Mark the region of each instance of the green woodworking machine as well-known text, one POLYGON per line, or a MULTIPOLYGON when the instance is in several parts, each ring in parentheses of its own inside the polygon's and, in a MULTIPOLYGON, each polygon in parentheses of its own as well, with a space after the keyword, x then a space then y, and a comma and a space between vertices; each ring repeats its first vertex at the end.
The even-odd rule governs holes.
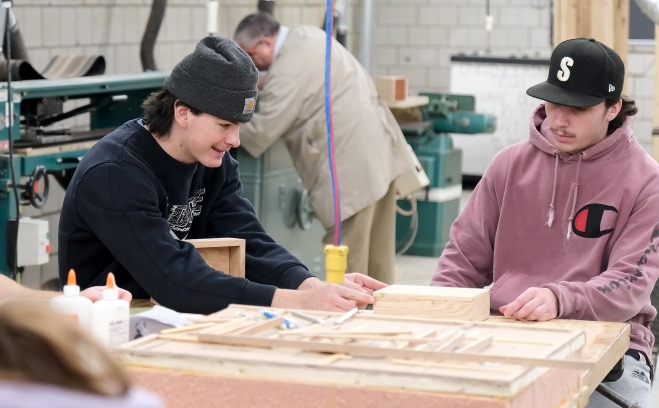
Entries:
MULTIPOLYGON (((138 74, 93 76, 67 79, 31 80, 0 82, 0 164, 0 266, 0 273, 13 277, 24 266, 41 265, 51 261, 49 235, 57 236, 56 230, 49 234, 47 222, 22 216, 28 206, 42 208, 48 196, 50 178, 66 188, 81 158, 97 140, 125 122, 142 114, 141 104, 150 93, 161 88, 168 73, 152 71, 138 74), (6 101, 13 101, 11 107, 6 101)), ((308 196, 301 183, 287 151, 282 143, 277 143, 259 158, 254 158, 240 149, 232 153, 239 161, 245 196, 251 201, 263 226, 274 239, 294 254, 322 279, 324 274, 324 256, 321 243, 324 230, 313 215, 308 196)), ((53 208, 58 209, 62 203, 53 203, 53 208)))
POLYGON ((93 76, 67 79, 31 80, 0 82, 0 190, 0 273, 12 276, 22 267, 47 263, 50 250, 48 226, 38 225, 38 220, 29 219, 21 214, 26 206, 43 207, 48 197, 50 176, 66 188, 80 159, 98 139, 124 122, 141 114, 141 103, 148 94, 162 86, 166 74, 161 71, 141 74, 108 76, 93 76))
POLYGON ((418 191, 414 196, 398 200, 399 209, 396 221, 396 230, 397 252, 411 255, 432 256, 439 256, 448 240, 450 226, 460 212, 460 200, 462 193, 462 150, 454 148, 451 133, 469 134, 492 133, 496 128, 496 119, 493 115, 475 113, 475 96, 432 93, 420 93, 428 99, 428 103, 411 111, 400 111, 392 109, 408 142, 414 151, 430 182, 426 189, 418 191))

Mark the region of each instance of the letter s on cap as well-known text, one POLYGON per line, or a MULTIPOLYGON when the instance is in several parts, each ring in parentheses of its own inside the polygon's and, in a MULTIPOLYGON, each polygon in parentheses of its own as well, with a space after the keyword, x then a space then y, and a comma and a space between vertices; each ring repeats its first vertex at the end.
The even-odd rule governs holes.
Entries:
POLYGON ((569 79, 570 75, 570 71, 568 67, 573 66, 574 62, 572 58, 568 57, 564 57, 561 61, 560 65, 561 69, 557 73, 557 79, 563 82, 567 81, 569 79))

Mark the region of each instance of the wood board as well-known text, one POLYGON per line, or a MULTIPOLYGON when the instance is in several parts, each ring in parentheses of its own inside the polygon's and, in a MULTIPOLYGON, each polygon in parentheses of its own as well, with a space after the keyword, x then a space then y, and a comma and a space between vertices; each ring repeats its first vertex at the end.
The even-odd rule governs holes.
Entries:
POLYGON ((558 319, 542 322, 515 321, 499 316, 491 316, 487 321, 494 322, 505 322, 509 325, 526 326, 530 328, 537 327, 544 327, 559 328, 571 330, 584 330, 587 334, 586 344, 582 351, 581 359, 592 362, 594 367, 582 373, 582 383, 584 387, 576 398, 576 406, 583 407, 587 405, 589 397, 618 361, 622 358, 629 347, 630 337, 630 325, 625 323, 588 321, 567 319, 558 319))
MULTIPOLYGON (((314 324, 287 311, 271 309, 278 317, 264 320, 261 307, 232 306, 224 311, 199 319, 193 329, 183 328, 129 343, 115 351, 119 359, 131 369, 139 383, 153 389, 159 388, 184 373, 191 373, 213 386, 230 383, 241 389, 245 381, 256 386, 277 382, 280 387, 292 383, 297 384, 298 393, 319 393, 325 397, 340 388, 374 389, 395 399, 404 394, 408 400, 413 395, 445 405, 468 403, 464 406, 539 407, 555 407, 569 399, 580 389, 580 373, 593 365, 577 358, 585 341, 584 331, 546 328, 512 327, 504 322, 490 323, 385 317, 360 313, 339 326, 334 322, 341 314, 317 312, 303 312, 327 321, 326 325, 314 324), (279 328, 284 319, 298 324, 298 328, 286 330, 279 328), (549 396, 542 393, 542 386, 552 390, 549 396)), ((290 400, 270 401, 271 406, 290 406, 290 400)), ((254 396, 236 395, 243 403, 254 396)), ((351 406, 338 404, 326 406, 351 406)))
POLYGON ((374 293, 375 301, 373 308, 374 314, 381 314, 435 318, 443 318, 476 321, 483 321, 489 318, 490 312, 490 296, 489 289, 441 287, 431 286, 397 285, 391 285, 374 293))

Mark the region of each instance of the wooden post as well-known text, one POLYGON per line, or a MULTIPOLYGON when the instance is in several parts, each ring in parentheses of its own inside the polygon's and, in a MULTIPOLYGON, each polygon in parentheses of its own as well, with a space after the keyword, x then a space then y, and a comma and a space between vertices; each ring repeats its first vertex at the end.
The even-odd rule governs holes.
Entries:
POLYGON ((594 38, 616 50, 626 64, 628 49, 629 12, 629 0, 554 0, 554 46, 567 39, 581 37, 594 38))
POLYGON ((590 11, 590 18, 588 20, 589 24, 589 28, 587 37, 592 37, 614 49, 615 28, 614 25, 613 4, 614 0, 597 0, 598 4, 596 7, 591 4, 590 11))
POLYGON ((554 46, 567 39, 578 37, 577 31, 578 10, 578 0, 554 0, 554 19, 553 23, 554 31, 553 37, 554 46))
MULTIPOLYGON (((612 47, 620 56, 624 63, 627 64, 629 36, 629 28, 630 0, 615 0, 612 13, 613 13, 614 40, 612 47)), ((627 93, 624 89, 623 92, 627 93)))

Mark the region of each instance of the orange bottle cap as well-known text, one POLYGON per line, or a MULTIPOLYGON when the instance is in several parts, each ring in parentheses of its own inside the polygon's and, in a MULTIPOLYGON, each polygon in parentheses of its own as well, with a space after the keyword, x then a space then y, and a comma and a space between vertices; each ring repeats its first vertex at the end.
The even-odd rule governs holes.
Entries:
POLYGON ((67 284, 68 285, 76 285, 76 277, 75 273, 73 269, 70 269, 69 273, 68 271, 67 284))
POLYGON ((111 272, 109 272, 107 276, 106 283, 107 288, 112 289, 117 289, 115 277, 113 273, 111 272))

